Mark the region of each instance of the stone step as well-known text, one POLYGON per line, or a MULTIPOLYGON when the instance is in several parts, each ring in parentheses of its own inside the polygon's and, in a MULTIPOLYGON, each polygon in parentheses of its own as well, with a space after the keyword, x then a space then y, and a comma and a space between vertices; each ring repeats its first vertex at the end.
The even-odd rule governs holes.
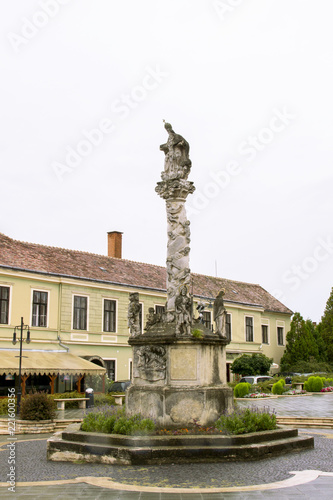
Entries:
POLYGON ((333 418, 326 418, 304 417, 299 417, 291 416, 289 417, 277 417, 277 422, 279 425, 283 425, 299 427, 310 427, 329 428, 333 428, 333 418))
MULTIPOLYGON (((99 463, 110 463, 122 465, 142 465, 170 463, 191 463, 218 462, 238 460, 255 460, 301 450, 314 448, 314 438, 306 436, 299 437, 297 429, 289 429, 289 436, 281 437, 282 433, 271 431, 272 439, 260 440, 260 432, 244 443, 240 441, 236 444, 228 444, 227 440, 209 439, 204 443, 199 440, 174 440, 171 446, 167 439, 162 439, 158 443, 153 439, 150 446, 139 446, 140 440, 126 438, 127 445, 121 445, 111 436, 99 434, 94 437, 89 433, 73 432, 71 438, 76 433, 76 440, 65 440, 71 434, 64 432, 54 436, 48 440, 48 459, 56 461, 68 461, 81 460, 99 463), (96 437, 100 438, 104 436, 103 443, 96 437), (83 434, 89 434, 89 436, 82 437, 83 434), (104 442, 111 438, 111 442, 104 442)), ((234 436, 237 438, 246 436, 234 436)), ((234 443, 238 442, 234 438, 234 443)))

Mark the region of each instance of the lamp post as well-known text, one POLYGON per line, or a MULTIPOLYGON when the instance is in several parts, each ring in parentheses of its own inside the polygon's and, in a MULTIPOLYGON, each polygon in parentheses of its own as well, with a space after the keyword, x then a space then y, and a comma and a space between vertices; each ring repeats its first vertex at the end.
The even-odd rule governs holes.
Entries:
POLYGON ((24 325, 23 317, 21 317, 21 324, 17 326, 14 327, 13 338, 13 342, 12 340, 13 345, 15 345, 17 341, 16 334, 16 330, 20 328, 20 352, 18 358, 19 356, 19 384, 17 396, 17 413, 19 413, 20 404, 21 400, 21 377, 22 357, 22 345, 24 340, 25 340, 28 345, 30 342, 30 332, 29 327, 28 325, 24 325), (24 339, 23 338, 23 330, 27 330, 27 335, 26 339, 24 339))

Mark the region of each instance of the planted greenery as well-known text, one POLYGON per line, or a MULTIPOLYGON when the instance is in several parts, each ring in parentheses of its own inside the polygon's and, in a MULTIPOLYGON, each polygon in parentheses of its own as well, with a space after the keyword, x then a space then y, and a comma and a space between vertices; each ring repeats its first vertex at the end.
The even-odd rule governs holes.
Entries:
POLYGON ((246 382, 242 383, 240 383, 235 386, 234 391, 234 396, 237 398, 242 398, 250 392, 251 388, 251 384, 246 382))
POLYGON ((56 407, 55 402, 45 393, 35 393, 24 397, 21 401, 20 406, 20 418, 23 420, 33 420, 37 421, 44 420, 51 420, 55 417, 56 411, 55 412, 56 407))
POLYGON ((227 434, 242 434, 254 432, 259 432, 269 430, 273 430, 277 428, 276 417, 275 413, 270 413, 268 408, 264 407, 263 409, 252 407, 253 408, 237 409, 230 414, 222 415, 215 424, 215 427, 227 434))
POLYGON ((320 392, 322 389, 324 384, 323 383, 322 377, 318 376, 310 376, 308 380, 304 383, 304 387, 306 391, 311 392, 320 392))
POLYGON ((203 338, 203 331, 199 329, 193 329, 192 331, 192 335, 196 338, 201 339, 203 338))
POLYGON ((84 418, 81 426, 81 430, 87 432, 99 432, 111 434, 136 435, 143 435, 151 433, 155 430, 155 425, 154 421, 139 414, 128 417, 125 414, 125 409, 107 406, 106 406, 90 411, 84 418))
POLYGON ((285 383, 284 379, 280 379, 280 380, 273 384, 272 391, 273 394, 277 395, 281 395, 284 393, 285 389, 285 383))
MULTIPOLYGON (((6 415, 7 417, 9 409, 8 404, 8 397, 6 397, 0 399, 0 415, 6 415)), ((16 412, 16 398, 15 400, 15 414, 16 412)), ((9 400, 12 401, 12 398, 9 400)), ((12 412, 12 407, 11 410, 12 412)))

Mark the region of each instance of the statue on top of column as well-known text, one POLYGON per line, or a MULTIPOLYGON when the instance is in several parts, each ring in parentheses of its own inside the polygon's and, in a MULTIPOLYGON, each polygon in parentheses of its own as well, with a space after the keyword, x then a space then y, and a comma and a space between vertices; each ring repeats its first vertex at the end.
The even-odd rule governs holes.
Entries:
POLYGON ((161 145, 160 148, 165 154, 165 159, 164 172, 162 172, 162 180, 177 179, 187 179, 191 168, 191 161, 189 158, 189 143, 180 135, 175 133, 171 125, 163 120, 165 124, 164 126, 168 133, 168 139, 166 143, 161 145))

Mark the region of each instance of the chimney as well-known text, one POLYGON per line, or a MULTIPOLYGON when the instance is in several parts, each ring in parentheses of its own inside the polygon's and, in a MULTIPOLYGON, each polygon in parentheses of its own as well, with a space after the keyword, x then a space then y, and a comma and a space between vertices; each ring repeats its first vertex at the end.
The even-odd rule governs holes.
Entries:
POLYGON ((107 233, 108 237, 108 256, 121 259, 122 257, 122 232, 114 231, 107 233))

